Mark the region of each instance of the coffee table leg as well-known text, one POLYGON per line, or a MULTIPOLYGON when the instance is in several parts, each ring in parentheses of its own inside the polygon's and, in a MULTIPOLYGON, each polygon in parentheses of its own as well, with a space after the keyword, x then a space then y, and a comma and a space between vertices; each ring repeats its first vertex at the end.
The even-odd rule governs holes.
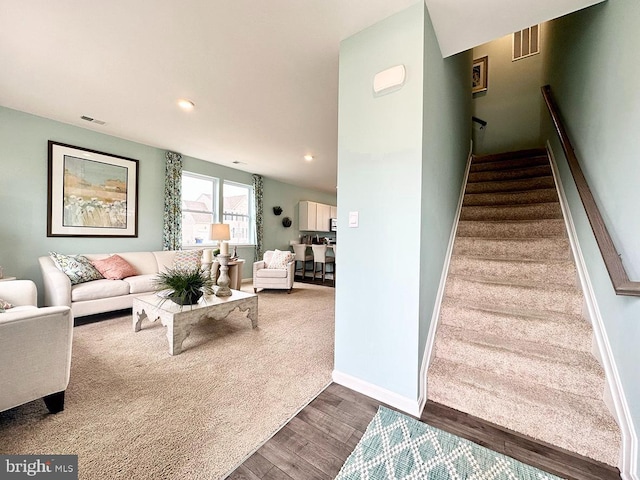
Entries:
POLYGON ((252 324, 252 328, 256 328, 258 325, 258 300, 256 296, 255 298, 253 298, 249 308, 249 312, 246 316, 250 319, 252 324))
POLYGON ((139 310, 141 311, 134 310, 132 317, 133 317, 133 324, 134 332, 139 332, 141 329, 141 324, 143 319, 148 318, 146 313, 144 309, 139 310))

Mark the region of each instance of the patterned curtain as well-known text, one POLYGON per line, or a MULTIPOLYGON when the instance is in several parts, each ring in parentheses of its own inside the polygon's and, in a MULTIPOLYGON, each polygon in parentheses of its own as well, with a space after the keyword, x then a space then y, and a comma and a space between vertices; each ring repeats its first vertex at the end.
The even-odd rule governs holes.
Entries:
POLYGON ((260 175, 254 174, 253 177, 254 197, 256 220, 256 236, 255 257, 255 261, 260 261, 263 257, 263 231, 264 227, 263 218, 263 179, 260 175))
POLYGON ((164 191, 164 213, 163 236, 163 250, 180 250, 182 238, 181 205, 181 186, 182 164, 182 158, 180 154, 172 152, 166 152, 165 186, 164 191))

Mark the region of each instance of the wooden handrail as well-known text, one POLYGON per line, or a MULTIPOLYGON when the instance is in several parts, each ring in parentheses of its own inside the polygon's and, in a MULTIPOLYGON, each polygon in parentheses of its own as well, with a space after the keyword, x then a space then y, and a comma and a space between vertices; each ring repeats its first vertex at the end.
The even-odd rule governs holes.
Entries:
POLYGON ((640 296, 640 282, 630 280, 605 224, 580 166, 572 145, 560 116, 559 109, 552 96, 550 85, 545 85, 542 89, 542 93, 561 143, 578 191, 597 242, 615 291, 619 295, 640 296))

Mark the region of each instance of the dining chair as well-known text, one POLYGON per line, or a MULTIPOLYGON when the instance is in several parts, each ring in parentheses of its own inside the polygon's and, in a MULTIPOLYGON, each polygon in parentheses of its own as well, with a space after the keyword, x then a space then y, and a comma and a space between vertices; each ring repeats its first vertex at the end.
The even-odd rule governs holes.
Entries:
POLYGON ((315 281, 317 272, 321 272, 323 284, 325 280, 326 270, 326 264, 332 264, 334 268, 334 286, 335 284, 335 257, 329 256, 326 255, 327 251, 327 245, 312 245, 314 268, 313 277, 315 281), (317 264, 321 264, 322 268, 321 270, 317 270, 317 264))

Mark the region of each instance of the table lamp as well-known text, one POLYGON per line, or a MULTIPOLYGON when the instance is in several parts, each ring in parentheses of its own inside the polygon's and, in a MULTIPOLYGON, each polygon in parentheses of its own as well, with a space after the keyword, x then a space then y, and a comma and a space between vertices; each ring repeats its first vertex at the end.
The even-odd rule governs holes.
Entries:
POLYGON ((230 279, 228 275, 229 247, 230 231, 229 225, 220 223, 221 224, 211 224, 210 229, 210 239, 219 241, 220 253, 217 257, 220 264, 220 275, 217 281, 218 287, 215 292, 215 295, 220 297, 233 295, 229 287, 230 279))

